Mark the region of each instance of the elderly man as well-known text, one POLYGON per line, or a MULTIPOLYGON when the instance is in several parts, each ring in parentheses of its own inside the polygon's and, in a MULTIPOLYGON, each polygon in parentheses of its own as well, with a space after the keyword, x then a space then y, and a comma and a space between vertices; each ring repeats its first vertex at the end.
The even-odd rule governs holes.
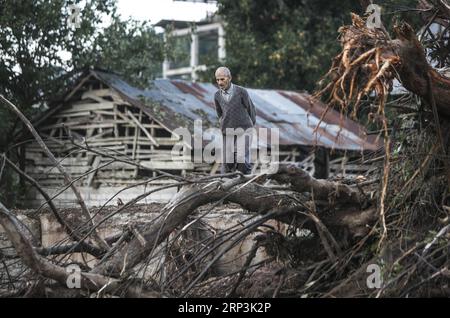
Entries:
POLYGON ((249 132, 249 128, 253 128, 256 122, 256 116, 255 107, 246 89, 231 82, 232 79, 230 70, 225 67, 219 67, 214 74, 219 88, 214 97, 215 105, 223 136, 222 167, 221 173, 233 172, 237 169, 244 174, 250 174, 252 169, 250 154, 251 136, 249 132))

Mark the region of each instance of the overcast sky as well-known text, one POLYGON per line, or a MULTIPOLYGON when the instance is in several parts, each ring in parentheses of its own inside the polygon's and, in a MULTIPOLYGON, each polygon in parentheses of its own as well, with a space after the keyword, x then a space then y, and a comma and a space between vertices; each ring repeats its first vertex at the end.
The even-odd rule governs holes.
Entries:
POLYGON ((119 13, 125 18, 131 17, 140 20, 149 20, 153 24, 162 19, 188 20, 193 21, 197 21, 206 17, 207 13, 216 11, 217 6, 215 4, 197 3, 179 1, 169 0, 118 0, 119 13))

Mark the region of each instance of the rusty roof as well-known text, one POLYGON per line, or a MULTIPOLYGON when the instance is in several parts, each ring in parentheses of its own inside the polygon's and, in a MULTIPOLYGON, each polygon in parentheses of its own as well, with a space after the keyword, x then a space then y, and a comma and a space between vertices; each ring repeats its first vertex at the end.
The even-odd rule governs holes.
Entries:
MULTIPOLYGON (((257 116, 256 127, 279 128, 280 138, 280 145, 293 145, 320 146, 331 149, 350 150, 358 151, 379 149, 382 145, 374 136, 368 136, 364 127, 334 110, 328 109, 321 101, 313 100, 309 94, 291 91, 247 88, 249 94, 255 105, 257 116)), ((119 75, 105 72, 92 70, 91 74, 118 92, 121 96, 134 105, 145 109, 147 113, 170 130, 182 127, 192 128, 194 120, 203 119, 203 125, 211 127, 218 127, 218 122, 214 104, 214 97, 217 87, 210 83, 197 83, 181 80, 158 79, 153 81, 148 89, 139 89, 125 82, 119 75)))

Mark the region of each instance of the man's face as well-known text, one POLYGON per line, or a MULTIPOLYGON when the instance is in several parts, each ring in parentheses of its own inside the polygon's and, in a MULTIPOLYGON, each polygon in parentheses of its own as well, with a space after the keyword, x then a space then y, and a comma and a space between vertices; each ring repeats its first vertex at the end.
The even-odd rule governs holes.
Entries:
POLYGON ((216 80, 217 83, 220 89, 227 89, 230 85, 231 81, 231 77, 226 76, 224 73, 223 73, 220 72, 215 74, 216 80))

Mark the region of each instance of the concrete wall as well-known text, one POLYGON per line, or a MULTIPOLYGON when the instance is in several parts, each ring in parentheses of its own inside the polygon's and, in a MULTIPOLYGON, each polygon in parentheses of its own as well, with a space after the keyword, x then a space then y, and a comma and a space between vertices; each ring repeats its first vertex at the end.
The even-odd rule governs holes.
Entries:
MULTIPOLYGON (((63 229, 56 220, 51 212, 45 210, 37 214, 32 210, 24 210, 22 211, 15 211, 19 217, 30 229, 37 239, 42 242, 43 247, 49 247, 58 244, 65 244, 69 241, 63 229)), ((120 233, 124 227, 134 224, 143 225, 151 221, 160 214, 164 204, 153 203, 137 205, 112 217, 99 228, 101 236, 105 237, 120 233)), ((252 215, 239 208, 227 207, 215 208, 213 213, 206 215, 203 220, 210 227, 218 232, 236 225, 241 227, 245 225, 244 221, 252 215)), ((223 256, 213 268, 215 274, 224 274, 236 271, 244 264, 248 253, 253 245, 253 234, 223 256)), ((24 265, 17 259, 12 259, 15 252, 0 225, 0 251, 9 257, 3 257, 8 268, 9 273, 14 279, 15 275, 20 278, 17 284, 28 284, 27 280, 34 275, 23 275, 24 265)), ((87 254, 76 253, 71 255, 70 259, 66 257, 57 256, 53 259, 61 261, 62 266, 67 265, 75 261, 82 263, 86 262, 91 267, 95 266, 98 260, 87 254)), ((4 267, 0 265, 0 296, 9 287, 5 284, 9 279, 4 267)), ((151 262, 145 271, 146 276, 156 273, 160 267, 157 261, 151 262)), ((106 207, 97 217, 97 221, 104 216, 117 209, 114 207, 106 207)), ((254 259, 254 263, 262 260, 267 257, 261 248, 254 259)), ((78 207, 60 211, 69 215, 78 211, 78 207)), ((96 209, 91 209, 92 213, 96 213, 96 209)), ((159 249, 156 253, 165 251, 159 249)))
MULTIPOLYGON (((84 186, 77 186, 81 194, 83 199, 88 207, 101 206, 111 198, 115 196, 107 205, 117 205, 117 199, 119 198, 124 204, 140 195, 167 184, 151 184, 147 186, 137 186, 116 194, 127 186, 123 185, 119 186, 102 186, 98 188, 84 186)), ((144 199, 138 202, 141 203, 146 203, 157 202, 161 203, 168 202, 177 192, 177 187, 173 187, 156 192, 151 194, 144 199)), ((59 195, 53 200, 55 205, 60 208, 69 208, 77 205, 77 201, 73 191, 69 188, 59 195)), ((28 192, 27 201, 27 207, 32 208, 36 208, 45 202, 45 201, 38 191, 33 188, 28 192)), ((44 190, 52 197, 58 193, 63 188, 59 187, 44 187, 44 190)))

